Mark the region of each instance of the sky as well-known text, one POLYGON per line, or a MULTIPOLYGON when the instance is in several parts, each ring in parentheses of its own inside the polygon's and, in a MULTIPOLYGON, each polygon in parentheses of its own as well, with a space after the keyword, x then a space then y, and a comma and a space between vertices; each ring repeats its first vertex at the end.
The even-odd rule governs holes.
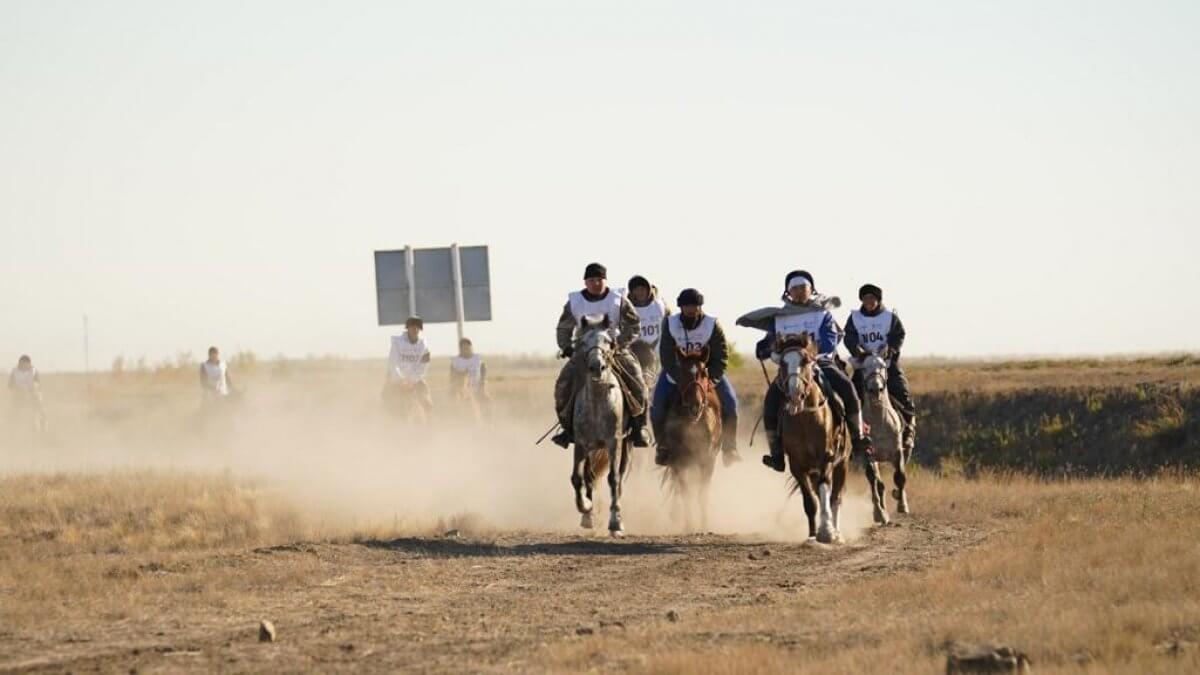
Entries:
MULTIPOLYGON (((1200 207, 1200 4, 1194 2, 1012 1, 811 2, 595 1, 493 2, 77 2, 0 0, 0 365, 28 352, 43 371, 84 366, 83 316, 88 315, 91 367, 106 369, 117 354, 153 362, 216 345, 268 357, 316 354, 384 358, 393 328, 376 326, 373 251, 406 246, 489 245, 494 320, 466 325, 481 352, 552 354, 557 315, 588 261, 604 262, 617 284, 639 272, 673 298, 683 287, 696 286, 744 352, 760 334, 732 325, 737 315, 776 302, 788 270, 812 271, 818 290, 844 298, 843 319, 863 282, 876 282, 907 325, 909 355, 1095 354, 1195 350, 1200 327, 1196 301, 1200 207)), ((426 331, 435 354, 454 351, 455 327, 444 323, 426 331)))

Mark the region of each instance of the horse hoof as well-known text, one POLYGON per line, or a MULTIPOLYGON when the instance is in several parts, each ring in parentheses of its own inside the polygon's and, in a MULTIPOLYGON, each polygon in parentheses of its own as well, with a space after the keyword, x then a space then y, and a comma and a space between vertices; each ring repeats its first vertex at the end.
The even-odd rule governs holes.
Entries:
POLYGON ((898 502, 897 509, 900 514, 909 514, 910 510, 906 500, 898 502))
POLYGON ((623 529, 618 529, 616 530, 610 530, 610 536, 613 538, 622 538, 626 535, 623 529))
POLYGON ((881 526, 886 526, 890 521, 889 517, 886 511, 880 509, 876 509, 874 513, 874 519, 875 523, 881 526))
POLYGON ((593 529, 594 525, 593 520, 591 514, 583 514, 581 517, 580 526, 585 529, 593 529))
POLYGON ((831 530, 823 529, 818 531, 816 538, 818 543, 827 544, 831 544, 835 542, 836 534, 831 530))

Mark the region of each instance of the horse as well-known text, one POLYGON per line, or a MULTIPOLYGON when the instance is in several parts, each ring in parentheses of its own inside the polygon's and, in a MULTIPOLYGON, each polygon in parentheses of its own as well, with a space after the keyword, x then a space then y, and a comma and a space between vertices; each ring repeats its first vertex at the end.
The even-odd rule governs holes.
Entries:
POLYGON ((611 537, 624 537, 620 501, 624 480, 630 468, 630 447, 627 437, 623 394, 618 377, 614 371, 615 340, 609 331, 609 317, 588 316, 581 319, 581 333, 576 349, 583 352, 587 369, 586 377, 576 374, 576 390, 573 407, 574 443, 571 482, 575 492, 576 507, 581 515, 581 528, 593 528, 593 492, 595 481, 607 471, 611 495, 610 516, 608 527, 611 537))
POLYGON ((802 494, 809 527, 809 538, 825 544, 840 541, 839 515, 851 449, 849 433, 844 423, 836 423, 833 410, 815 373, 816 346, 809 334, 779 336, 774 350, 781 355, 780 375, 775 385, 784 387, 785 404, 780 416, 780 437, 796 487, 802 494))
POLYGON ((389 413, 402 420, 419 424, 425 422, 428 414, 425 399, 428 395, 427 391, 416 382, 398 381, 399 380, 386 383, 381 394, 386 409, 389 413))
POLYGON ((451 399, 455 416, 461 418, 464 422, 478 424, 483 421, 482 393, 476 388, 471 385, 467 376, 461 373, 452 373, 450 389, 451 399))
POLYGON ((886 486, 879 474, 879 463, 888 462, 894 466, 893 478, 895 485, 892 495, 897 503, 897 511, 902 514, 909 513, 906 490, 906 464, 913 450, 902 443, 903 424, 888 395, 887 380, 888 362, 880 355, 870 354, 855 362, 854 366, 862 373, 864 392, 862 404, 864 421, 870 426, 874 446, 872 453, 864 458, 865 471, 873 502, 875 523, 886 525, 889 521, 884 495, 886 486))
POLYGON ((677 384, 677 396, 670 401, 664 432, 664 445, 669 449, 668 462, 663 475, 664 483, 669 482, 682 507, 686 529, 691 530, 693 504, 698 511, 701 531, 707 528, 708 512, 708 493, 719 448, 722 430, 722 411, 720 399, 708 375, 707 364, 711 352, 706 344, 701 350, 685 351, 677 346, 678 369, 680 380, 677 384))

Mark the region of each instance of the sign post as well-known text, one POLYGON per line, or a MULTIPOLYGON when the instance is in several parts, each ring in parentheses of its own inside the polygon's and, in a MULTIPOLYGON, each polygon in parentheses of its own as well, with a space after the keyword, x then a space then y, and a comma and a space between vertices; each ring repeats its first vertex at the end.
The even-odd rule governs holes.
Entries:
POLYGON ((419 315, 427 323, 456 323, 460 340, 464 335, 466 321, 491 321, 489 256, 487 246, 461 246, 456 243, 448 247, 419 249, 409 246, 396 250, 374 251, 378 325, 402 325, 410 315, 419 315))
POLYGON ((457 332, 459 343, 464 338, 464 328, 465 316, 463 292, 462 266, 459 248, 457 242, 450 246, 452 270, 454 283, 457 328, 457 332))

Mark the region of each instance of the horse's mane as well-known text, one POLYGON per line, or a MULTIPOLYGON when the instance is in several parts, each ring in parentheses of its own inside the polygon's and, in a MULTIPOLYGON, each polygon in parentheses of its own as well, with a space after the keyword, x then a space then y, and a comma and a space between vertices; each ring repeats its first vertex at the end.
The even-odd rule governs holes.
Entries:
POLYGON ((806 352, 812 353, 815 345, 811 337, 808 333, 799 333, 780 336, 777 347, 781 350, 794 348, 798 348, 806 352))

